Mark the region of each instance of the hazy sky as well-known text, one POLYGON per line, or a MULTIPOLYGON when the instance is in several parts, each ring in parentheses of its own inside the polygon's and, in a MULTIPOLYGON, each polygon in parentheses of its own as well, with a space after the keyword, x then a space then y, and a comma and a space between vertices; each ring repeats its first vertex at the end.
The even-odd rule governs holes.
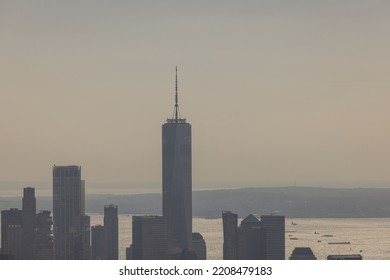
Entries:
POLYGON ((175 65, 179 68, 179 98, 181 113, 192 125, 193 141, 193 190, 208 187, 290 185, 337 186, 390 186, 390 2, 358 0, 296 1, 290 0, 204 1, 79 1, 28 1, 0 0, 0 180, 3 187, 9 182, 51 182, 53 165, 80 165, 90 193, 97 184, 123 183, 135 187, 161 184, 161 125, 173 113, 175 65))

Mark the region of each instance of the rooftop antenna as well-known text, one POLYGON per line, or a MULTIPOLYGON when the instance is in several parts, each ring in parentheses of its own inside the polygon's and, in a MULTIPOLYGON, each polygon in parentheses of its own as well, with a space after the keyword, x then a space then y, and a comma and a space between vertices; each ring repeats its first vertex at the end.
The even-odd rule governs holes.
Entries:
POLYGON ((176 67, 175 84, 175 111, 174 116, 175 114, 174 118, 176 123, 178 123, 178 121, 180 118, 179 108, 177 107, 179 107, 178 102, 178 87, 177 66, 176 67))

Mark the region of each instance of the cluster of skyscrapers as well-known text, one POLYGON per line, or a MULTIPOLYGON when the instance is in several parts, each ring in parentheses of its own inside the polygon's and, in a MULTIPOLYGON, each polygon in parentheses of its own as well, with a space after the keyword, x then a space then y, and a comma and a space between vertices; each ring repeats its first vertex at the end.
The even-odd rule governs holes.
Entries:
POLYGON ((228 260, 285 260, 285 217, 280 215, 262 215, 260 220, 251 214, 241 221, 240 225, 238 227, 238 215, 228 211, 222 211, 223 225, 223 232, 224 236, 223 249, 223 259, 228 260))
POLYGON ((109 205, 104 207, 104 226, 100 226, 104 231, 103 238, 91 240, 90 223, 90 216, 85 214, 85 183, 81 178, 81 168, 77 166, 53 166, 53 219, 50 211, 46 210, 36 213, 35 188, 24 188, 22 210, 15 208, 1 211, 1 258, 33 260, 38 259, 78 260, 95 258, 96 259, 118 259, 118 213, 116 205, 109 205), (97 256, 91 255, 91 246, 94 253, 96 247, 103 246, 104 248, 97 256))
POLYGON ((38 259, 54 259, 54 247, 52 231, 52 221, 51 212, 46 210, 40 211, 36 214, 36 206, 35 189, 27 187, 23 189, 22 210, 15 208, 1 211, 1 250, 0 254, 1 258, 10 259, 22 259, 27 260, 38 259))

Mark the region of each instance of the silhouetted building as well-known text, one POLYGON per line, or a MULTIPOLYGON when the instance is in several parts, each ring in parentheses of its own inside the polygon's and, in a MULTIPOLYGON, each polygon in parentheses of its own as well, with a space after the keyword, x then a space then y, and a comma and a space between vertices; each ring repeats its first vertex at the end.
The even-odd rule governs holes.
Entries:
POLYGON ((106 256, 108 260, 118 260, 118 206, 116 205, 111 204, 104 207, 104 230, 105 236, 106 252, 106 256))
POLYGON ((238 215, 233 213, 229 211, 224 211, 222 212, 223 224, 223 237, 224 235, 223 244, 223 259, 226 260, 237 260, 238 258, 238 215))
POLYGON ((167 221, 169 234, 172 240, 178 244, 181 248, 191 250, 192 242, 192 169, 191 142, 191 125, 180 117, 178 101, 177 72, 176 67, 176 89, 174 115, 171 119, 167 119, 166 123, 162 125, 162 153, 163 215, 167 221))
POLYGON ((23 239, 22 246, 23 250, 22 255, 24 260, 30 260, 34 259, 34 232, 35 228, 36 206, 35 189, 30 187, 23 189, 22 210, 22 241, 23 239))
POLYGON ((261 221, 251 214, 241 221, 240 225, 237 230, 238 239, 236 242, 236 231, 237 215, 230 212, 223 212, 224 238, 224 259, 230 259, 234 257, 240 260, 280 260, 284 259, 285 253, 285 223, 284 216, 272 215, 265 215, 261 216, 261 221), (235 253, 235 248, 237 248, 237 253, 235 253))
POLYGON ((291 260, 315 260, 317 259, 314 254, 311 248, 309 247, 295 247, 290 257, 288 258, 291 260))
POLYGON ((182 251, 180 255, 180 260, 198 260, 197 254, 194 251, 185 249, 183 250, 182 251))
POLYGON ((95 225, 97 226, 92 226, 91 234, 92 238, 92 244, 91 248, 92 254, 92 259, 95 260, 103 260, 107 259, 106 254, 106 246, 105 241, 104 226, 100 225, 95 225))
POLYGON ((243 220, 242 220, 238 229, 238 259, 243 260, 261 260, 266 259, 266 229, 262 225, 262 224, 254 215, 250 214, 243 220))
POLYGON ((91 240, 90 223, 90 216, 86 215, 83 215, 82 218, 82 259, 86 260, 90 260, 91 258, 91 243, 90 238, 91 240))
POLYGON ((90 216, 86 215, 85 214, 85 180, 81 180, 81 212, 82 218, 81 216, 82 226, 81 224, 82 232, 82 259, 87 260, 91 259, 91 237, 90 220, 90 216))
POLYGON ((126 260, 133 260, 133 246, 131 245, 128 247, 126 247, 126 260))
POLYGON ((169 246, 168 225, 165 217, 159 216, 132 216, 132 243, 133 259, 138 260, 159 260, 168 259, 170 254, 169 250, 169 246))
POLYGON ((84 203, 82 200, 81 173, 81 167, 77 166, 53 166, 53 214, 54 226, 55 258, 61 260, 72 259, 76 260, 83 259, 82 224, 82 207, 84 203))
POLYGON ((345 255, 329 255, 327 256, 327 260, 363 260, 363 259, 362 255, 358 254, 349 254, 345 255))
POLYGON ((16 260, 20 260, 23 259, 23 241, 22 236, 23 232, 22 229, 22 225, 8 225, 7 232, 7 241, 5 245, 5 252, 14 256, 16 260))
POLYGON ((22 259, 22 219, 23 221, 22 211, 16 208, 12 208, 9 210, 5 210, 1 211, 1 245, 2 253, 8 255, 12 255, 14 259, 22 259))
POLYGON ((285 217, 280 215, 261 215, 261 222, 263 226, 266 230, 266 260, 285 260, 285 217))
POLYGON ((81 180, 81 215, 85 215, 85 180, 81 180))
POLYGON ((39 260, 54 260, 54 243, 52 231, 52 227, 53 223, 50 211, 43 210, 39 212, 36 216, 36 225, 34 237, 34 247, 33 245, 34 253, 34 259, 39 260))
POLYGON ((13 255, 4 253, 0 253, 0 260, 13 260, 15 259, 13 255))
POLYGON ((196 255, 198 260, 206 260, 207 258, 207 248, 206 243, 203 237, 200 233, 196 232, 194 233, 192 233, 192 248, 196 255))

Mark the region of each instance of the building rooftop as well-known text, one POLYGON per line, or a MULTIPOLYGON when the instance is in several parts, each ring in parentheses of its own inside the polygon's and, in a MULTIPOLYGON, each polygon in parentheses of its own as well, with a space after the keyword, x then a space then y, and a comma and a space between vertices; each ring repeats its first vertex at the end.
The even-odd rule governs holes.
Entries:
POLYGON ((181 124, 186 123, 186 119, 179 118, 181 119, 167 119, 166 122, 169 123, 179 123, 181 124))
POLYGON ((195 240, 203 240, 203 236, 199 233, 198 232, 194 232, 193 234, 192 232, 192 239, 195 240))
POLYGON ((240 222, 243 223, 260 223, 259 219, 256 218, 253 214, 249 214, 245 219, 240 222))
POLYGON ((327 259, 330 260, 361 260, 363 259, 362 255, 358 254, 349 254, 345 255, 328 255, 327 259))

